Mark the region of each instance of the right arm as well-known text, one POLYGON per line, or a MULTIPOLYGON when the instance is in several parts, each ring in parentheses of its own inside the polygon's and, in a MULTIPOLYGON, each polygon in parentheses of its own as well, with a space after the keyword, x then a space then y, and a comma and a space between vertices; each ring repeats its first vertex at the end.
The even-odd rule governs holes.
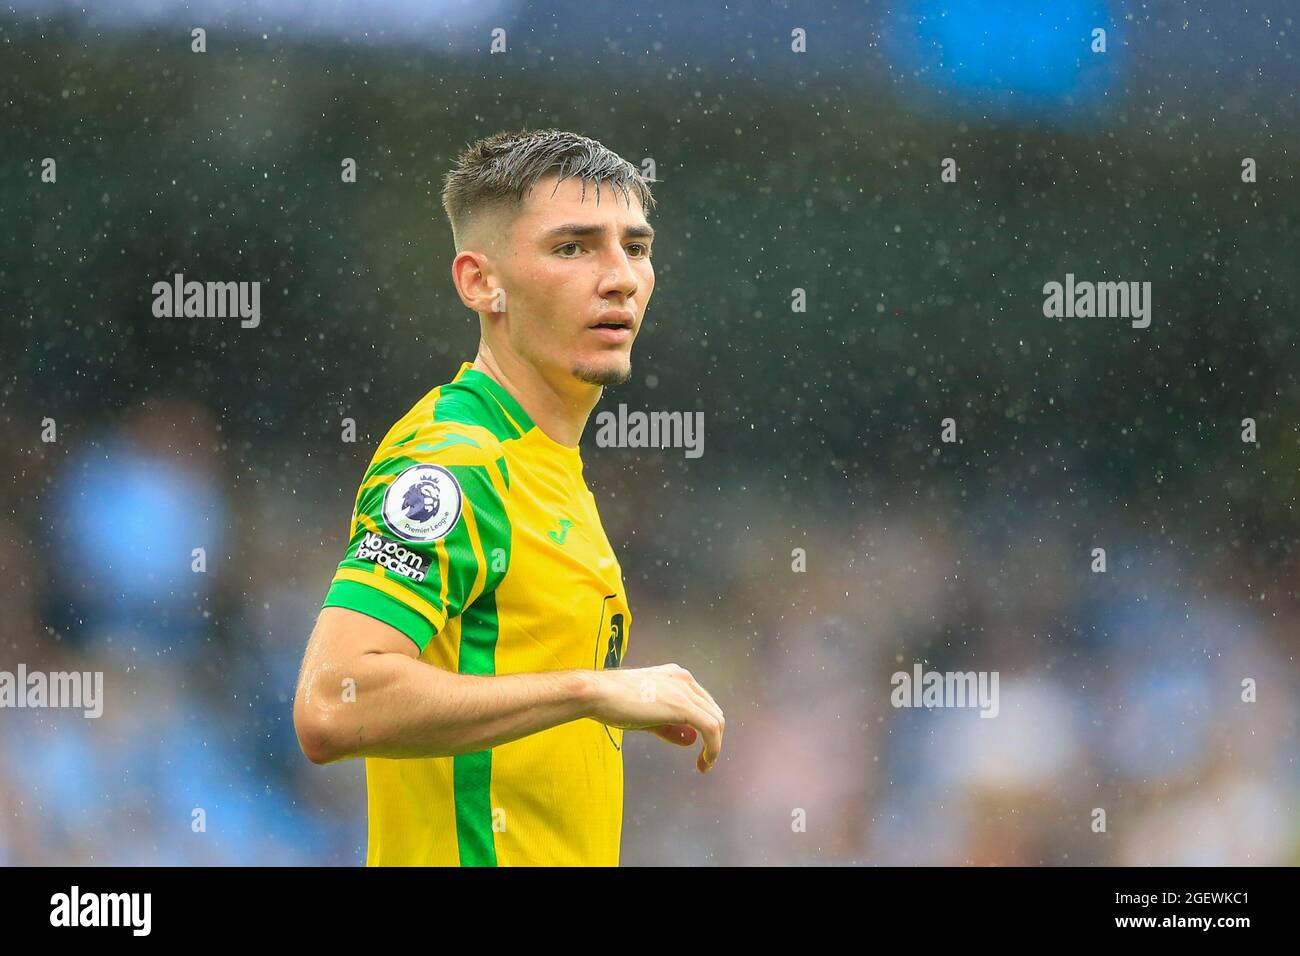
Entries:
POLYGON ((321 764, 359 756, 406 758, 456 755, 487 749, 577 719, 589 718, 624 729, 650 729, 663 738, 685 745, 694 743, 696 729, 706 740, 696 766, 705 772, 717 758, 725 722, 720 708, 687 671, 674 664, 639 669, 569 670, 490 676, 456 674, 420 660, 418 646, 399 630, 375 618, 345 607, 324 607, 307 645, 294 702, 294 722, 300 745, 310 761, 321 764))

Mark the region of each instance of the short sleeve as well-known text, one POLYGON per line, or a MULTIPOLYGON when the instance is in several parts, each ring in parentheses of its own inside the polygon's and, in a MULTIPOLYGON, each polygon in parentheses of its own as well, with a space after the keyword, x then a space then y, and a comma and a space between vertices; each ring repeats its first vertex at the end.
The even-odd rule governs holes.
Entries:
POLYGON ((382 449, 361 483, 353 515, 349 543, 323 605, 345 607, 378 619, 409 636, 422 652, 446 624, 499 584, 509 566, 511 528, 506 509, 507 473, 498 448, 485 448, 471 438, 382 449))

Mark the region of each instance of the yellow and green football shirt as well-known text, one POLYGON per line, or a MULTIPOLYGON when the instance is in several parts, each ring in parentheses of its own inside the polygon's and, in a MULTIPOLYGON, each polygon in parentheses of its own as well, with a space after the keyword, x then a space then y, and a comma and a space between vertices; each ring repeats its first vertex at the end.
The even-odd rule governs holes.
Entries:
MULTIPOLYGON (((350 608, 388 623, 414 640, 423 662, 455 672, 479 675, 617 667, 625 655, 631 619, 621 573, 584 479, 580 452, 550 439, 501 385, 466 362, 452 381, 431 391, 394 425, 380 445, 361 483, 351 524, 350 543, 323 604, 350 608)), ((589 719, 580 719, 480 752, 441 758, 367 759, 368 865, 618 865, 623 801, 622 731, 589 719)))

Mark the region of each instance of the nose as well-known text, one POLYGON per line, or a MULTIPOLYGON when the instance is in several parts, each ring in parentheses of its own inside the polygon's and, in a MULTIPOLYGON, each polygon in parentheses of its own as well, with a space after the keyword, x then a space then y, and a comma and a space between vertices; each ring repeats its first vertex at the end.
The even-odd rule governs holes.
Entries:
POLYGON ((639 284, 636 274, 631 265, 626 251, 619 247, 614 250, 610 256, 600 283, 598 291, 601 297, 605 298, 612 293, 619 293, 625 298, 629 298, 637 292, 639 284))

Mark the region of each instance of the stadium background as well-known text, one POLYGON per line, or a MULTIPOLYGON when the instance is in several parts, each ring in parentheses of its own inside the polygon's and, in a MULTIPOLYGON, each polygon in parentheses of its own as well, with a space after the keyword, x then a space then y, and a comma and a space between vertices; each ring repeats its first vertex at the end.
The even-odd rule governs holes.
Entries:
POLYGON ((459 147, 496 129, 551 126, 578 130, 657 170, 657 290, 634 354, 634 379, 598 407, 705 412, 705 453, 599 448, 584 438, 587 474, 624 569, 635 618, 627 664, 683 663, 714 693, 729 717, 722 763, 701 777, 687 754, 640 734, 628 737, 625 864, 1292 864, 1300 862, 1297 749, 1297 271, 1297 24, 1285 5, 1075 2, 710 5, 670 2, 594 15, 586 3, 393 3, 363 14, 334 3, 73 4, 20 0, 0 12, 3 124, 0 435, 0 669, 104 670, 107 701, 99 721, 64 711, 0 710, 0 864, 357 864, 365 856, 363 764, 314 767, 297 750, 289 707, 301 650, 342 548, 355 487, 377 440, 400 413, 474 354, 477 325, 452 292, 439 181, 459 147), (999 671, 1002 713, 891 708, 889 675, 917 661, 930 669, 999 671), (153 318, 151 284, 180 272, 195 280, 262 281, 262 322, 153 318), (1043 318, 1042 284, 1077 278, 1153 282, 1153 321, 1043 318), (493 26, 507 30, 508 53, 487 53, 493 26), (956 419, 961 445, 938 441, 944 417, 956 419), (190 53, 191 27, 208 30, 208 53, 190 53), (1089 51, 1092 27, 1108 29, 1107 54, 1089 51), (939 183, 942 158, 958 160, 958 183, 939 183), (1258 420, 1258 446, 1240 441, 1242 418, 1258 420), (208 573, 190 572, 190 548, 203 545, 208 573), (39 181, 45 156, 58 159, 57 184, 39 181), (357 159, 357 183, 339 182, 342 158, 357 159), (1107 548, 1108 573, 1088 570, 1096 546, 1107 548), (795 26, 808 30, 807 54, 790 52, 795 26), (1240 181, 1245 156, 1258 161, 1258 183, 1240 181), (1258 702, 1241 702, 1244 677, 1258 680, 1258 702), (807 573, 791 572, 794 547, 807 549, 807 573), (1094 807, 1107 809, 1107 833, 1091 832, 1094 807), (57 421, 58 442, 39 440, 45 417, 57 421), (791 312, 793 288, 807 290, 807 312, 791 312), (342 419, 356 419, 357 442, 341 441, 342 419))

